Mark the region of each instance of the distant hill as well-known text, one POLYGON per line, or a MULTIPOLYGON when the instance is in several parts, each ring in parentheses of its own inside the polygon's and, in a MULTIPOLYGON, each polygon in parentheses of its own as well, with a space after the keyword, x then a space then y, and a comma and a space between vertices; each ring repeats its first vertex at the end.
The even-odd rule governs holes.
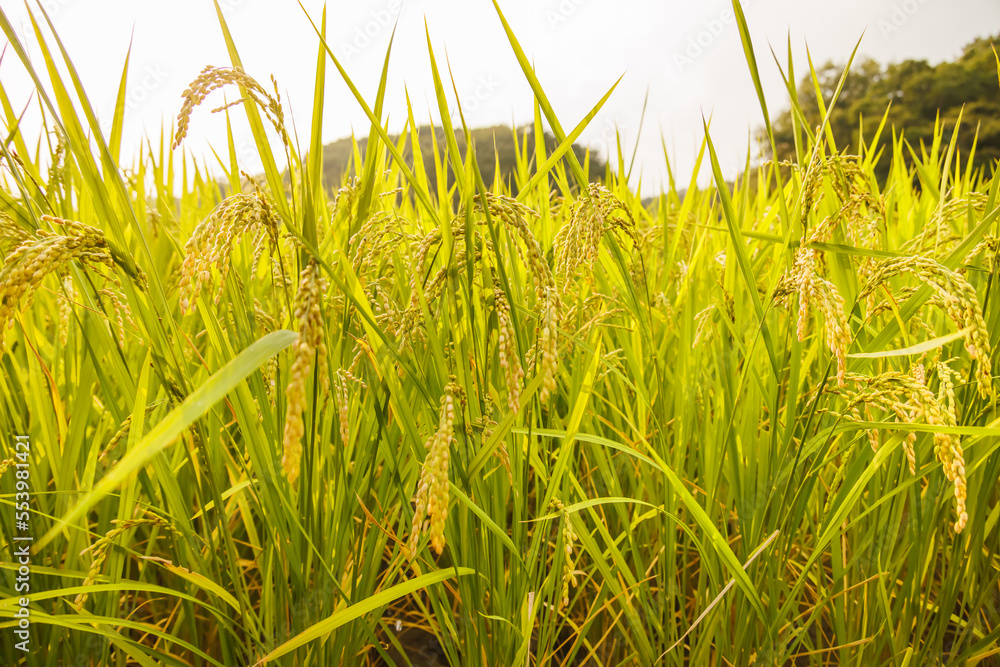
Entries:
MULTIPOLYGON (((515 167, 515 130, 508 126, 495 126, 470 130, 485 185, 492 187, 498 164, 500 177, 511 186, 512 191, 516 191, 513 175, 515 167)), ((353 148, 351 138, 345 138, 323 146, 324 176, 328 189, 339 189, 353 158, 353 148)), ((439 152, 443 152, 445 144, 445 134, 443 128, 418 127, 420 150, 432 189, 436 187, 437 181, 433 160, 433 141, 437 142, 439 152)), ((591 152, 588 178, 592 181, 603 180, 605 173, 606 163, 603 157, 591 152)), ((526 137, 530 153, 534 154, 535 134, 530 126, 516 129, 518 141, 523 145, 526 137)), ((559 144, 551 133, 545 133, 545 144, 547 153, 551 153, 559 144)), ((466 150, 465 132, 455 131, 456 142, 463 157, 466 150)), ((402 154, 412 168, 413 153, 411 143, 408 137, 402 154)), ((573 150, 583 165, 587 148, 575 143, 573 150)), ((367 146, 367 137, 357 141, 363 156, 367 146)), ((455 181, 450 167, 448 172, 449 184, 455 181)), ((398 144, 399 135, 390 135, 393 141, 398 144)))

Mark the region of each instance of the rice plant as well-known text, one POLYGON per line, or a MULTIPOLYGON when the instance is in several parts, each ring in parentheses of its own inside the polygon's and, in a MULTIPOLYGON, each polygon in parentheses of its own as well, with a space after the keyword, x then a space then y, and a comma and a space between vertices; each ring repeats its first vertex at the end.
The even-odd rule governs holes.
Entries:
MULTIPOLYGON (((596 184, 572 147, 613 89, 567 134, 507 20, 496 14, 535 94, 535 137, 550 129, 559 147, 520 143, 513 181, 483 182, 469 128, 452 126, 447 77, 427 45, 444 135, 431 164, 402 156, 418 132, 411 109, 398 141, 391 140, 383 111, 390 52, 375 99, 365 100, 325 41, 326 14, 316 20, 316 90, 307 138, 287 122, 278 83, 243 69, 234 37, 218 11, 231 65, 193 73, 175 124, 137 155, 121 155, 122 102, 106 137, 67 54, 41 8, 31 18, 40 59, 33 62, 0 9, 11 58, 34 79, 45 128, 34 146, 19 129, 19 106, 0 86, 4 131, 0 209, 2 364, 0 484, 0 655, 8 665, 661 665, 990 664, 1000 658, 1000 437, 994 369, 1000 329, 998 176, 969 168, 945 126, 930 145, 912 146, 883 124, 856 149, 838 148, 824 130, 796 124, 798 160, 755 164, 728 185, 707 128, 697 163, 712 166, 714 184, 667 190, 647 207, 627 182, 624 160, 596 184), (324 189, 321 154, 325 75, 332 64, 372 122, 366 150, 337 192, 324 189), (221 103, 220 88, 239 100, 214 111, 247 116, 264 169, 257 178, 244 172, 231 138, 219 161, 224 180, 184 149, 185 130, 221 103), (18 513, 30 487, 30 593, 22 587, 18 513), (30 617, 27 653, 15 632, 30 617), (879 161, 892 165, 886 182, 874 176, 879 161)), ((734 3, 750 77, 763 90, 739 0, 734 3)))

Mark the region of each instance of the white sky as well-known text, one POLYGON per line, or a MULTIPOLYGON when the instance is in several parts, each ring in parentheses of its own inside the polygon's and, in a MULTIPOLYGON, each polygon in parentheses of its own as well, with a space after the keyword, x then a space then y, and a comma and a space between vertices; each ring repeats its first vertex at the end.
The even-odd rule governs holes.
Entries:
MULTIPOLYGON (((750 133, 763 122, 728 1, 684 2, 680 0, 502 0, 502 7, 567 132, 577 124, 622 73, 622 83, 582 137, 583 143, 603 152, 614 148, 615 126, 622 132, 629 152, 634 144, 647 88, 650 96, 632 184, 641 176, 643 192, 655 192, 667 179, 660 136, 665 140, 678 180, 687 182, 702 134, 702 115, 712 116, 712 135, 728 177, 735 174, 745 162, 750 133)), ((393 22, 398 20, 390 68, 386 106, 392 131, 401 129, 406 116, 404 85, 409 91, 419 123, 437 116, 424 31, 425 19, 440 67, 448 56, 467 120, 473 126, 531 122, 532 97, 490 0, 357 0, 329 3, 328 40, 369 103, 373 101, 393 22)), ((134 154, 147 132, 155 137, 180 109, 181 93, 204 66, 230 64, 211 0, 42 0, 80 73, 91 101, 103 119, 111 117, 125 55, 134 34, 123 154, 134 154)), ((936 62, 955 57, 972 38, 1000 32, 1000 2, 991 0, 746 0, 744 4, 772 116, 787 106, 786 95, 769 48, 772 44, 784 66, 790 35, 798 77, 807 69, 806 42, 817 67, 829 60, 844 62, 865 30, 860 52, 883 62, 917 57, 936 62)), ((307 141, 318 41, 295 0, 219 0, 248 72, 266 86, 271 73, 277 78, 289 113, 307 141)), ((333 67, 328 65, 324 141, 368 133, 368 121, 333 67)), ((194 115, 186 149, 211 160, 210 146, 225 150, 225 119, 208 111, 222 103, 222 93, 216 93, 194 115)), ((0 81, 16 106, 26 104, 32 87, 10 50, 0 65, 0 81)), ((256 171, 249 131, 241 112, 233 114, 242 168, 256 171)), ((17 31, 28 34, 25 5, 18 0, 0 0, 0 6, 17 31)), ((304 7, 319 21, 322 1, 303 0, 304 7)))

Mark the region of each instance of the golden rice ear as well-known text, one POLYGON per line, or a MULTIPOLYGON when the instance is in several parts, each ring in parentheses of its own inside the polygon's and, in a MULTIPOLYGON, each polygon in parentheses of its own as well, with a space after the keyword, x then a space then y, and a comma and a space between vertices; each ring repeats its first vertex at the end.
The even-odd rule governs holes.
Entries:
POLYGON ((73 312, 73 303, 76 298, 76 291, 73 285, 72 277, 68 273, 62 277, 62 293, 58 294, 59 300, 59 325, 58 332, 60 343, 65 346, 68 341, 68 335, 71 324, 71 320, 73 312))
POLYGON ((446 543, 444 531, 450 497, 449 482, 449 469, 450 447, 454 439, 455 409, 455 398, 461 396, 461 387, 453 381, 446 386, 440 405, 438 429, 425 445, 428 452, 423 464, 416 494, 414 498, 415 508, 408 549, 411 560, 415 556, 421 535, 425 532, 429 534, 431 546, 437 554, 441 554, 446 543))
MULTIPOLYGON (((367 385, 361 380, 354 376, 349 369, 340 369, 334 374, 334 393, 338 409, 339 431, 342 445, 346 446, 350 444, 350 425, 349 416, 350 398, 349 383, 357 384, 361 389, 367 389, 367 385)), ((355 358, 355 364, 360 357, 361 351, 355 358)))
POLYGON ((355 272, 360 276, 364 275, 367 269, 375 268, 382 258, 390 254, 393 249, 412 239, 411 235, 405 233, 398 216, 388 211, 378 211, 373 214, 362 224, 360 228, 348 241, 348 247, 353 250, 352 263, 355 272))
POLYGON ((501 289, 495 289, 493 294, 494 300, 494 306, 498 321, 498 352, 501 366, 504 371, 508 406, 512 412, 518 412, 520 407, 520 394, 524 373, 520 358, 518 354, 516 336, 510 315, 510 308, 505 295, 501 289))
POLYGON ((517 251, 525 262, 534 282, 536 298, 542 300, 545 289, 556 285, 553 274, 545 258, 540 244, 528 225, 527 219, 538 217, 537 212, 513 198, 505 196, 487 193, 486 200, 490 215, 503 223, 507 230, 524 244, 524 249, 515 244, 517 251))
MULTIPOLYGON (((892 371, 874 377, 852 373, 847 375, 846 380, 858 389, 836 390, 847 398, 847 405, 841 417, 862 422, 860 409, 876 408, 891 412, 903 423, 926 423, 933 426, 955 427, 957 423, 954 413, 917 377, 892 371)), ((953 485, 957 518, 953 528, 956 533, 960 533, 968 522, 966 476, 964 454, 960 436, 946 433, 933 433, 935 457, 940 461, 947 480, 953 485)), ((916 438, 908 438, 909 444, 904 447, 911 470, 915 470, 915 454, 911 447, 916 438)), ((950 371, 939 371, 943 383, 950 382, 950 371)), ((941 391, 946 394, 948 390, 946 383, 941 391)), ((873 444, 873 448, 877 448, 877 439, 873 444)))
POLYGON ((115 321, 117 325, 117 331, 120 344, 124 347, 126 338, 125 334, 127 323, 130 331, 137 332, 139 328, 133 317, 132 312, 127 302, 122 300, 120 294, 113 290, 109 289, 103 289, 98 291, 99 295, 108 301, 114 312, 115 321))
MULTIPOLYGON (((40 230, 34 235, 27 236, 7 257, 4 265, 0 272, 0 335, 13 323, 12 316, 23 302, 28 304, 49 273, 64 271, 72 262, 77 261, 94 270, 102 266, 112 270, 123 268, 117 261, 103 233, 98 229, 80 222, 49 216, 42 216, 42 220, 62 228, 65 233, 61 234, 40 230)), ((119 280, 114 273, 109 273, 104 276, 114 284, 119 280)))
POLYGON ((980 257, 985 264, 985 268, 990 272, 994 271, 998 255, 1000 255, 1000 238, 990 235, 985 235, 982 241, 973 248, 966 257, 964 261, 965 265, 971 263, 975 258, 980 257))
MULTIPOLYGON (((937 257, 953 248, 963 239, 955 232, 955 223, 967 217, 971 211, 981 216, 985 214, 989 196, 982 192, 969 192, 965 196, 948 199, 935 208, 933 213, 915 236, 901 245, 902 251, 908 254, 937 257)), ((996 250, 995 238, 987 235, 966 258, 966 262, 983 250, 992 247, 994 254, 996 250)), ((992 257, 987 256, 983 258, 992 263, 992 257)))
POLYGON ((558 512, 560 519, 560 534, 562 538, 564 555, 563 563, 561 595, 559 601, 559 607, 567 607, 569 603, 569 590, 571 585, 577 585, 573 553, 573 549, 578 537, 573 528, 569 512, 563 503, 558 498, 553 498, 550 503, 549 512, 558 512))
POLYGON ((219 112, 248 101, 253 102, 262 110, 271 122, 286 148, 290 149, 291 143, 284 122, 284 117, 276 84, 272 75, 275 93, 273 97, 254 79, 248 75, 240 68, 230 68, 206 66, 182 94, 183 102, 182 107, 178 115, 174 141, 171 148, 176 150, 186 136, 189 128, 191 115, 210 93, 228 85, 239 85, 247 95, 212 111, 219 112))
POLYGON ((868 297, 894 277, 904 273, 911 274, 933 290, 941 299, 945 311, 958 329, 969 329, 965 342, 965 347, 971 359, 976 362, 976 381, 980 397, 987 398, 994 395, 991 362, 991 350, 989 334, 975 289, 962 275, 947 268, 933 259, 920 256, 886 258, 876 264, 869 279, 859 294, 859 301, 868 297))
POLYGON ((553 242, 556 259, 555 274, 562 283, 563 291, 568 290, 581 265, 591 269, 598 257, 600 244, 606 232, 619 233, 637 242, 636 223, 628 206, 601 184, 591 184, 586 194, 582 195, 575 206, 569 222, 560 228, 553 242))
POLYGON ((797 327, 797 336, 800 341, 806 338, 810 306, 814 306, 824 317, 826 330, 825 341, 837 360, 837 379, 839 385, 843 385, 846 372, 846 359, 851 340, 851 330, 844 308, 844 301, 833 284, 819 276, 816 270, 816 251, 811 248, 801 248, 796 252, 794 269, 788 281, 799 297, 799 307, 797 327))
POLYGON ((555 287, 545 289, 540 315, 540 332, 538 342, 541 357, 540 362, 540 371, 542 375, 542 387, 539 394, 541 401, 545 402, 557 387, 556 376, 558 369, 558 327, 561 309, 561 302, 555 287))
MULTIPOLYGON (((101 572, 110 548, 118 537, 140 526, 154 526, 170 530, 174 530, 171 524, 154 512, 146 510, 142 518, 123 520, 111 520, 115 527, 107 532, 104 537, 99 539, 84 550, 81 555, 90 550, 93 555, 90 569, 82 584, 84 588, 94 584, 101 572)), ((73 606, 79 611, 83 611, 83 606, 89 597, 89 593, 83 591, 74 598, 73 606)))
POLYGON ((31 234, 14 221, 9 215, 0 210, 0 263, 8 263, 6 257, 12 250, 20 245, 29 238, 31 234))
POLYGON ((286 389, 287 406, 283 442, 282 469, 291 484, 298 478, 302 447, 301 441, 305 433, 303 414, 307 406, 307 388, 313 368, 314 359, 321 378, 326 378, 326 356, 325 333, 322 311, 322 301, 327 282, 321 277, 318 263, 312 259, 301 273, 299 286, 296 296, 294 315, 299 325, 299 333, 293 346, 293 361, 290 381, 286 389))
POLYGON ((233 249, 242 237, 249 235, 254 238, 254 267, 263 255, 265 240, 269 245, 273 257, 278 245, 277 216, 263 192, 258 187, 253 194, 236 194, 222 201, 203 222, 198 225, 185 245, 185 254, 181 269, 181 276, 178 288, 181 314, 193 312, 197 298, 204 284, 211 282, 213 268, 218 270, 220 277, 219 286, 215 295, 215 303, 219 303, 226 283, 233 249))

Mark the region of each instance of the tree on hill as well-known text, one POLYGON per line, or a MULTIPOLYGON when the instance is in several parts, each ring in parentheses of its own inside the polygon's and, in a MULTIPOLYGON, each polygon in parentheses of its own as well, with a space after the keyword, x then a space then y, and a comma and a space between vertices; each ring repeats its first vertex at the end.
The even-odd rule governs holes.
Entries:
MULTIPOLYGON (((938 118, 951 130, 962 113, 957 145, 962 157, 966 158, 975 143, 974 165, 991 173, 1000 157, 1000 90, 997 61, 991 44, 1000 41, 998 37, 977 39, 966 46, 958 60, 932 65, 925 60, 908 60, 883 67, 870 58, 853 67, 829 121, 838 150, 858 151, 862 118, 865 142, 870 142, 884 113, 889 109, 887 124, 881 142, 891 141, 892 128, 903 136, 919 154, 921 144, 928 146, 933 140, 935 123, 938 118)), ((812 79, 806 74, 797 90, 799 102, 809 127, 813 129, 822 122, 812 79)), ((785 112, 773 124, 779 159, 793 158, 795 153, 791 112, 785 112)), ((825 105, 830 103, 844 67, 828 63, 816 72, 825 105)), ((890 166, 884 157, 877 166, 876 173, 884 178, 890 166)), ((761 145, 766 156, 770 157, 770 147, 762 134, 761 145)))
MULTIPOLYGON (((518 184, 513 181, 516 167, 515 130, 506 126, 495 126, 488 128, 472 129, 471 133, 481 174, 487 187, 491 187, 499 169, 499 177, 516 192, 518 184)), ((352 139, 346 138, 327 144, 323 147, 324 177, 328 189, 339 188, 354 156, 352 139)), ((421 153, 431 188, 436 188, 437 176, 433 160, 433 147, 436 140, 439 153, 443 152, 446 143, 444 129, 425 127, 417 128, 421 153)), ((591 151, 589 159, 589 177, 592 181, 604 179, 606 165, 605 160, 591 151)), ((524 147, 526 141, 530 155, 534 155, 535 135, 533 128, 523 127, 516 130, 518 142, 524 147)), ((551 133, 545 133, 546 154, 551 154, 560 144, 551 133)), ((463 131, 455 131, 457 146, 464 157, 466 149, 466 139, 463 131)), ((402 154, 408 165, 412 167, 412 147, 408 136, 402 154)), ((572 149, 583 165, 587 149, 575 143, 572 149)), ((367 145, 367 137, 357 141, 363 157, 367 145)), ((449 167, 448 174, 449 186, 454 180, 453 171, 449 167)), ((389 137, 398 145, 399 135, 389 137)))

